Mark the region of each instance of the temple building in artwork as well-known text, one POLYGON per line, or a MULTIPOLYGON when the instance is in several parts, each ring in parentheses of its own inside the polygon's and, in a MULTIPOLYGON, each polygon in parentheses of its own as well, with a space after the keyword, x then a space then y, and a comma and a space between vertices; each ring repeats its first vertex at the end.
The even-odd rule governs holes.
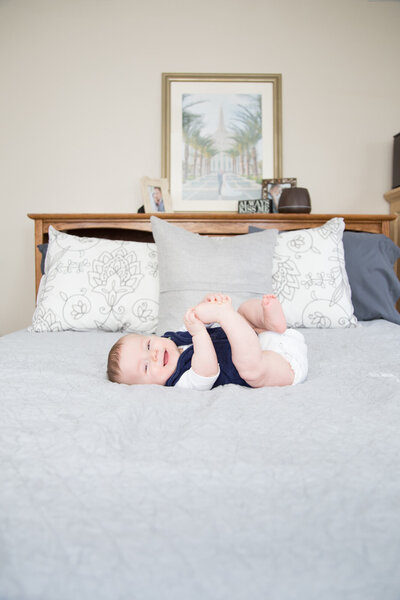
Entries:
POLYGON ((232 154, 229 154, 233 147, 233 143, 232 136, 226 128, 222 105, 220 109, 218 128, 212 136, 214 140, 214 146, 217 152, 211 159, 211 172, 233 172, 233 159, 232 154))

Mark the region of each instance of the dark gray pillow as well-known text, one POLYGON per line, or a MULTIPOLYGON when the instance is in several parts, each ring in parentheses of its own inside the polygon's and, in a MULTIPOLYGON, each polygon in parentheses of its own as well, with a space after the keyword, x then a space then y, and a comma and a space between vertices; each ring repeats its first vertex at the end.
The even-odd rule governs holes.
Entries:
POLYGON ((400 248, 385 235, 357 232, 345 231, 343 237, 345 256, 345 264, 350 284, 355 315, 360 320, 371 320, 380 318, 400 324, 400 314, 396 309, 395 305, 400 296, 400 282, 393 268, 395 263, 400 257, 400 248))
POLYGON ((45 261, 48 247, 48 243, 44 243, 42 244, 38 244, 37 247, 39 250, 41 254, 41 274, 44 275, 45 271, 45 261))

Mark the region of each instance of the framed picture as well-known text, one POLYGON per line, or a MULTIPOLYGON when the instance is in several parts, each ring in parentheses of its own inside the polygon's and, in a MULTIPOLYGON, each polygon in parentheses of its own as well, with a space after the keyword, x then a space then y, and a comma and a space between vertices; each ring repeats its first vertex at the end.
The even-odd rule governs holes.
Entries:
POLYGON ((254 200, 262 198, 262 179, 281 176, 281 74, 184 74, 162 73, 162 175, 169 179, 173 210, 178 211, 238 211, 238 200, 254 200))
POLYGON ((262 199, 271 201, 271 208, 270 212, 278 213, 278 205, 281 194, 283 189, 297 186, 297 178, 274 178, 270 179, 262 179, 262 199))
POLYGON ((154 179, 147 177, 143 177, 141 180, 143 200, 146 213, 168 212, 172 212, 172 207, 171 200, 168 189, 168 181, 166 178, 158 179, 154 179))

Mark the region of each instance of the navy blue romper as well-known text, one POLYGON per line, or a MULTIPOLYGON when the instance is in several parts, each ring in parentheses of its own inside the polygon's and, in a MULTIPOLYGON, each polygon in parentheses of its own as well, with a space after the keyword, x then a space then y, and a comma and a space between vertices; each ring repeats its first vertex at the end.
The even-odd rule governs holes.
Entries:
MULTIPOLYGON (((241 378, 237 370, 232 361, 231 348, 227 336, 221 327, 216 327, 207 329, 211 338, 215 349, 220 369, 220 373, 212 388, 222 385, 232 383, 247 387, 251 387, 245 380, 241 378)), ((192 345, 183 351, 178 360, 177 367, 175 371, 165 383, 166 386, 174 386, 183 374, 191 368, 191 362, 194 350, 192 345)), ((162 336, 170 339, 178 346, 182 346, 192 344, 192 336, 188 331, 179 331, 177 332, 167 332, 162 336)))

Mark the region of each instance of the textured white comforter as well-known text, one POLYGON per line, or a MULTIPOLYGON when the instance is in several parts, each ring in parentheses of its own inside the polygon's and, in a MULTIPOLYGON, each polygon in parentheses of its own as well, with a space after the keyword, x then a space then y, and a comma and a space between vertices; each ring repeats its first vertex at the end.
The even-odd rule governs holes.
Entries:
POLYGON ((105 380, 106 352, 119 335, 95 332, 35 334, 22 331, 0 339, 0 600, 365 600, 398 600, 400 596, 400 326, 377 320, 349 330, 305 330, 310 366, 307 383, 291 388, 251 390, 230 385, 206 393, 151 386, 123 387, 105 380))

